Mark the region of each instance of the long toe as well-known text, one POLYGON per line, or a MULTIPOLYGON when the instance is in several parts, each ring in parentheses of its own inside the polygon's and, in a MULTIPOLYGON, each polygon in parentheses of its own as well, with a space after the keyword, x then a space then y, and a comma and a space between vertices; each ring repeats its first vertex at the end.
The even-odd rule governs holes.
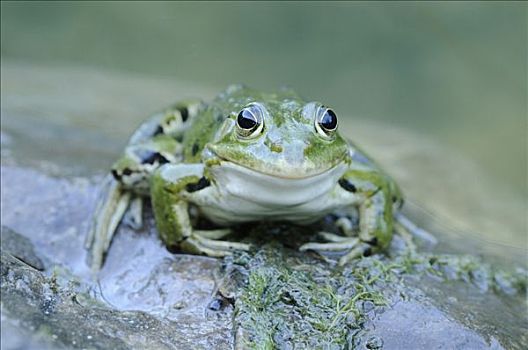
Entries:
POLYGON ((352 260, 360 257, 364 255, 367 250, 370 249, 370 245, 363 243, 361 243, 350 251, 350 252, 340 258, 338 265, 343 266, 352 260))
POLYGON ((212 230, 194 230, 193 233, 204 238, 211 239, 215 240, 224 238, 226 236, 232 233, 232 229, 216 229, 212 230))
POLYGON ((304 244, 298 249, 301 251, 311 250, 320 251, 340 251, 352 249, 354 247, 358 244, 359 240, 358 238, 347 238, 346 240, 338 242, 324 243, 314 243, 312 242, 304 244))
POLYGON ((200 235, 195 233, 194 238, 203 246, 212 249, 232 251, 237 250, 241 250, 246 251, 250 250, 250 245, 245 243, 226 241, 212 239, 206 238, 200 235))

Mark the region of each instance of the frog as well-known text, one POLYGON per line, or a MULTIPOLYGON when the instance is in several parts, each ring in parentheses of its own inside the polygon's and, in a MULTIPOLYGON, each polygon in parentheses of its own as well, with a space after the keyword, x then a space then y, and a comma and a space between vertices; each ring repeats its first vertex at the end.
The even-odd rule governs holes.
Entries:
POLYGON ((320 240, 299 245, 299 251, 342 252, 339 264, 344 265, 352 259, 386 249, 392 240, 396 216, 404 201, 399 185, 382 168, 351 141, 340 134, 337 113, 321 102, 305 100, 290 87, 266 92, 238 84, 230 86, 209 102, 198 99, 182 100, 147 119, 132 135, 122 157, 116 161, 106 179, 86 244, 91 253, 92 267, 96 270, 101 267, 118 225, 123 221, 134 228, 141 228, 145 201, 150 200, 159 237, 169 250, 219 257, 253 249, 250 244, 226 239, 235 225, 256 222, 285 222, 297 225, 310 225, 330 217, 338 228, 337 232, 319 231, 320 240), (196 227, 201 217, 214 225, 205 229, 196 227), (355 224, 352 216, 342 213, 356 213, 359 222, 355 224))

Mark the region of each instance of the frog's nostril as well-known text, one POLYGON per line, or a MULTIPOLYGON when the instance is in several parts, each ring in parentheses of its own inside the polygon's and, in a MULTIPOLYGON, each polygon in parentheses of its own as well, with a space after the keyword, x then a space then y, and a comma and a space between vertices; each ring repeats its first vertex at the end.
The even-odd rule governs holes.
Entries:
POLYGON ((265 140, 265 144, 271 152, 280 153, 284 152, 283 151, 282 141, 281 143, 279 139, 278 141, 277 138, 275 141, 268 135, 265 140))
POLYGON ((283 148, 281 144, 279 143, 272 143, 269 147, 271 151, 277 153, 281 153, 283 150, 283 148))

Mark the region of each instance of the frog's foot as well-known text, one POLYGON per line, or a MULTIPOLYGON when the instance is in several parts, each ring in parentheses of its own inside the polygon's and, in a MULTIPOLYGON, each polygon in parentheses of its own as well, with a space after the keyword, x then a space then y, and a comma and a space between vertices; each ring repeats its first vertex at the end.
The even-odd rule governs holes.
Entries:
POLYGON ((249 251, 251 247, 249 244, 244 243, 219 240, 232 232, 228 229, 219 229, 217 230, 193 230, 190 236, 185 239, 179 244, 181 249, 187 252, 197 254, 204 254, 213 257, 222 257, 230 255, 235 251, 249 251))
POLYGON ((104 184, 101 192, 102 196, 99 200, 95 213, 93 222, 85 241, 85 247, 90 251, 91 267, 93 272, 97 272, 101 267, 103 263, 104 257, 109 247, 115 232, 129 205, 131 200, 131 193, 123 189, 119 183, 110 176, 104 179, 104 184))
POLYGON ((122 222, 134 230, 140 230, 143 226, 143 221, 142 217, 143 209, 143 198, 140 196, 133 196, 130 202, 128 209, 125 213, 123 217, 122 222))
POLYGON ((338 264, 342 266, 354 259, 369 254, 372 247, 367 243, 362 242, 358 237, 351 237, 341 236, 326 232, 320 232, 319 235, 329 243, 316 243, 312 242, 304 244, 298 249, 302 251, 312 250, 322 252, 336 252, 347 251, 347 253, 340 258, 338 264))
POLYGON ((411 220, 401 213, 397 213, 395 216, 395 231, 400 234, 407 244, 408 248, 415 250, 415 245, 412 238, 415 238, 431 247, 435 246, 439 241, 430 233, 414 224, 411 220))

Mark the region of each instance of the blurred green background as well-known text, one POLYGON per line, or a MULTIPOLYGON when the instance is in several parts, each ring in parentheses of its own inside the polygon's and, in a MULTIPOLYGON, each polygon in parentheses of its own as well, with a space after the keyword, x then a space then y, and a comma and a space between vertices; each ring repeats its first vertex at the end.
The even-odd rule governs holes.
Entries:
POLYGON ((522 3, 456 2, 420 3, 305 2, 269 3, 229 2, 216 3, 126 2, 55 2, 3 2, 1 6, 1 60, 51 65, 88 66, 191 82, 220 90, 229 83, 242 82, 263 89, 272 89, 282 85, 290 85, 309 99, 317 99, 331 105, 341 114, 351 116, 350 123, 368 119, 405 127, 424 135, 475 161, 493 179, 523 195, 527 196, 527 5, 522 3))

